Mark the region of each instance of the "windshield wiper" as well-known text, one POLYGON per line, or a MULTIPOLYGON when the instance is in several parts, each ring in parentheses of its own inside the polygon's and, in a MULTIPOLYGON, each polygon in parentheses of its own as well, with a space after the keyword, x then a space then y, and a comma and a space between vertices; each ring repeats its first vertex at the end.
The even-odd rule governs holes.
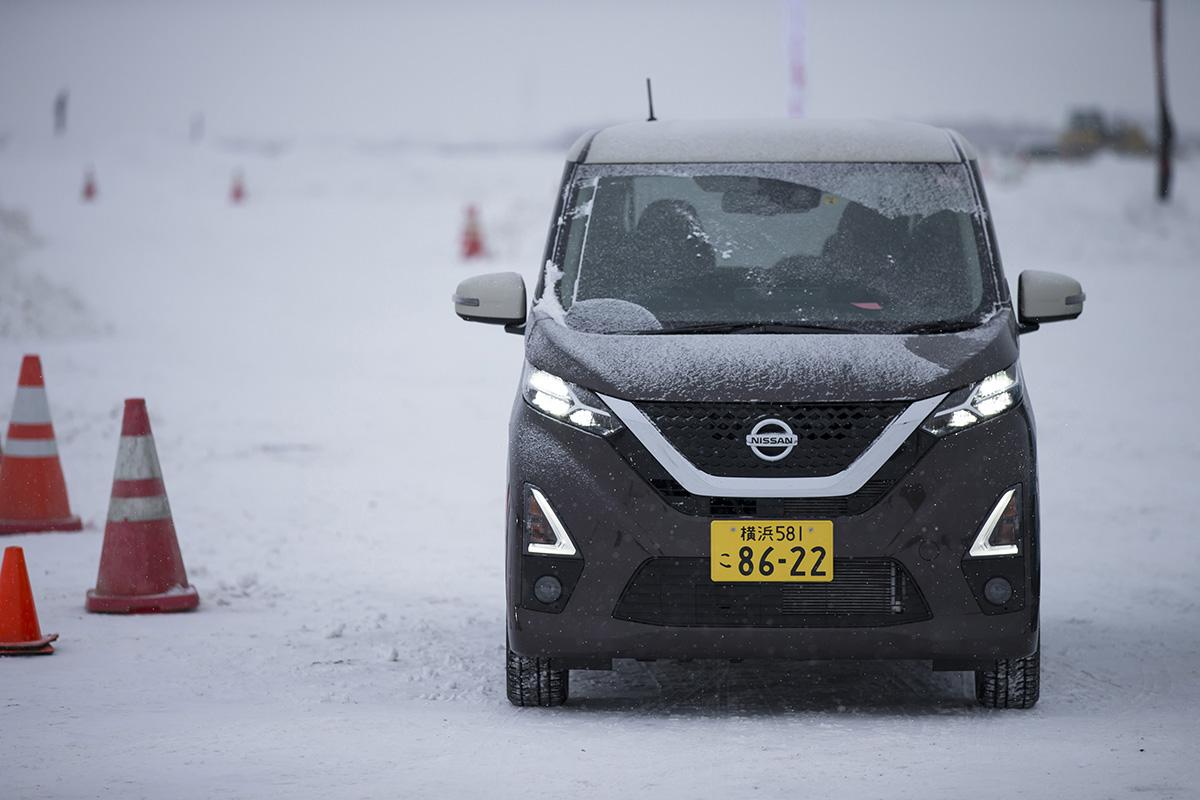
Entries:
POLYGON ((959 321, 943 321, 914 324, 897 330, 897 334, 936 334, 957 332, 970 329, 977 326, 978 322, 957 320, 959 321))
POLYGON ((681 326, 642 332, 651 335, 722 333, 802 333, 806 332, 837 333, 856 333, 860 332, 850 328, 812 323, 792 323, 776 322, 754 323, 741 322, 737 323, 709 323, 681 326))

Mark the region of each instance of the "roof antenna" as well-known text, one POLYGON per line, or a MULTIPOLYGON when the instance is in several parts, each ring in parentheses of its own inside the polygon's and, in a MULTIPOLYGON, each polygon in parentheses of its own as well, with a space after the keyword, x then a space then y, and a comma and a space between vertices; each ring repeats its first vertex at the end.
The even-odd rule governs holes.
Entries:
POLYGON ((651 84, 651 79, 647 76, 646 81, 647 96, 649 111, 649 115, 646 121, 650 122, 657 121, 654 112, 651 84))

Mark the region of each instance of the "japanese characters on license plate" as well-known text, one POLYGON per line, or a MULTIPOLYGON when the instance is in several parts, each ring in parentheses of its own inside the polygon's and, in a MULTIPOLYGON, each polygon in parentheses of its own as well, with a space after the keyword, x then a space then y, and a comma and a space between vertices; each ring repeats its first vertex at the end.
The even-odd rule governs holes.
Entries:
POLYGON ((833 523, 828 520, 716 520, 711 522, 711 560, 710 577, 713 582, 828 582, 833 580, 833 523))

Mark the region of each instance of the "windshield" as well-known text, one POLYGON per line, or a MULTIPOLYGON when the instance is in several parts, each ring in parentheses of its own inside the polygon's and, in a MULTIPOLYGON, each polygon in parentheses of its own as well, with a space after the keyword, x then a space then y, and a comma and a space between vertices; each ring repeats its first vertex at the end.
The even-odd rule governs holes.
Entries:
POLYGON ((818 163, 806 164, 589 165, 578 168, 566 203, 555 261, 548 274, 546 297, 560 304, 568 326, 601 333, 827 330, 890 332, 963 328, 977 324, 993 308, 995 291, 980 245, 978 207, 966 165, 922 163, 818 163))

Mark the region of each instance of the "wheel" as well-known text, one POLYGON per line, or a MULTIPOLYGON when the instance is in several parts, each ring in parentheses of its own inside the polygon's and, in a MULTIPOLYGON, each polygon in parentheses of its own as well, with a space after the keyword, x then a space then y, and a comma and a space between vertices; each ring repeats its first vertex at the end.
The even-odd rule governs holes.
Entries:
POLYGON ((506 669, 507 695, 511 703, 517 706, 535 706, 546 707, 562 705, 567 701, 569 686, 569 669, 552 669, 548 658, 519 656, 507 648, 506 669))
POLYGON ((1040 693, 1040 640, 1037 649, 1028 656, 1012 659, 997 660, 991 670, 976 670, 975 675, 976 698, 981 705, 992 708, 1031 708, 1037 703, 1040 693))

